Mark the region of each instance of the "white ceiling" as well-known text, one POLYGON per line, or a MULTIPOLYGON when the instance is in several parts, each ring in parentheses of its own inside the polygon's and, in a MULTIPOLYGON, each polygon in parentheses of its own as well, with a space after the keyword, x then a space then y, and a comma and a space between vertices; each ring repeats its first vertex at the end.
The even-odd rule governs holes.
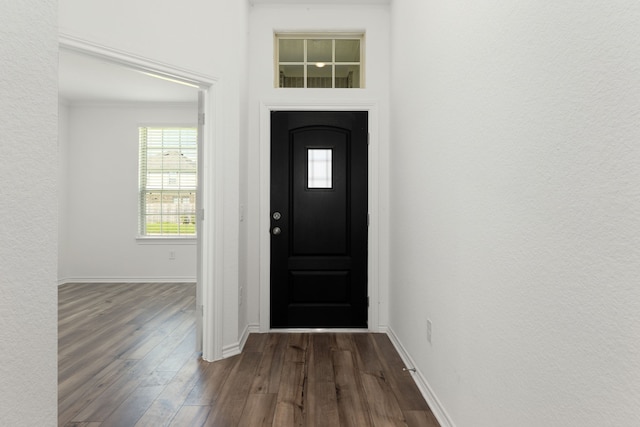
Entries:
POLYGON ((82 102, 197 102, 197 92, 196 88, 150 76, 124 66, 112 63, 90 56, 60 48, 59 57, 59 96, 71 103, 82 102))

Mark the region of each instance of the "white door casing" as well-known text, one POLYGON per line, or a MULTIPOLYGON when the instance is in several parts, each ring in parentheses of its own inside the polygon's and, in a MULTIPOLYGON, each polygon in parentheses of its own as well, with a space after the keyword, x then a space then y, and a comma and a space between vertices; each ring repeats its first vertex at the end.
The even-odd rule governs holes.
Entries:
POLYGON ((259 278, 260 300, 259 332, 270 332, 270 171, 270 139, 271 131, 270 127, 271 111, 367 111, 369 115, 369 125, 368 204, 370 219, 368 235, 368 292, 369 298, 368 321, 368 331, 377 332, 381 331, 379 307, 380 269, 380 219, 379 150, 379 118, 377 102, 346 102, 288 103, 273 101, 275 102, 262 102, 260 106, 260 132, 259 136, 260 152, 260 186, 259 233, 260 269, 259 278))

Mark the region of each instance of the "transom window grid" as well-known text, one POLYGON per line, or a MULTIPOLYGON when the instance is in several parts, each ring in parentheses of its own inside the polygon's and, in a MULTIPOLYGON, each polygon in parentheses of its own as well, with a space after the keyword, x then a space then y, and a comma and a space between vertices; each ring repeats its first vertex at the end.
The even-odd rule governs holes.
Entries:
POLYGON ((139 232, 141 236, 164 237, 195 237, 196 233, 197 152, 197 129, 190 127, 140 127, 139 131, 140 151, 139 208, 139 232))
POLYGON ((364 39, 363 34, 354 34, 339 36, 334 34, 328 35, 321 34, 295 35, 276 34, 276 79, 275 86, 282 88, 359 88, 364 87, 363 45, 364 39))

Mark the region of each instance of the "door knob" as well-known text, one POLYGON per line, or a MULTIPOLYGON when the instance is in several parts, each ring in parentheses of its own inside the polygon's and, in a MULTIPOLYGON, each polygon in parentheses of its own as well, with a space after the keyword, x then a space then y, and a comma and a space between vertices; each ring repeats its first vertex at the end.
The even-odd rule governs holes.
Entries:
POLYGON ((278 235, 281 234, 281 228, 279 227, 274 227, 272 231, 272 232, 274 235, 278 235))

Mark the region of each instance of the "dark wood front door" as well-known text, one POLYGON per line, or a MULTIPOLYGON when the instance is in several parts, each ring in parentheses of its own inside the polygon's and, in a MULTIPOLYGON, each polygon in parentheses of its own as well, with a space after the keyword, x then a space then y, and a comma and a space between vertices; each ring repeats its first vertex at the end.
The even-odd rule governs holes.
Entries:
POLYGON ((271 328, 310 328, 367 327, 367 194, 368 112, 282 112, 272 112, 271 119, 271 328))

